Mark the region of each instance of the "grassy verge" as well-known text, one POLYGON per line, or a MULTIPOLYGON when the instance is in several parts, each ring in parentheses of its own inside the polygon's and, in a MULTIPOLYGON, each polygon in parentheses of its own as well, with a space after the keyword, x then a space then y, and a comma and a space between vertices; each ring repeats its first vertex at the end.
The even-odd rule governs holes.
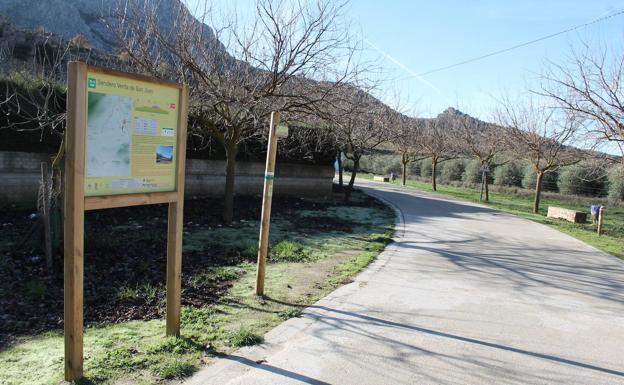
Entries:
MULTIPOLYGON (((595 226, 591 223, 575 224, 562 220, 545 217, 548 206, 558 206, 589 213, 589 206, 593 203, 604 203, 604 199, 594 199, 587 197, 567 197, 556 194, 544 194, 541 201, 539 214, 532 214, 533 197, 530 191, 516 189, 516 191, 498 191, 490 192, 490 201, 484 204, 502 211, 514 214, 552 227, 587 243, 597 248, 620 258, 624 259, 624 207, 606 207, 604 223, 604 234, 598 238, 595 226)), ((420 190, 473 202, 480 203, 480 191, 474 188, 454 186, 439 184, 436 192, 433 191, 429 183, 416 180, 407 180, 407 186, 420 190)), ((400 179, 392 182, 397 185, 401 184, 400 179)), ((362 178, 368 178, 365 173, 362 178)))
MULTIPOLYGON (((335 204, 319 205, 319 209, 294 210, 287 215, 275 215, 271 232, 271 247, 266 280, 266 298, 254 296, 255 265, 247 261, 193 272, 184 291, 209 282, 228 281, 232 283, 225 295, 213 304, 201 306, 182 306, 182 338, 164 338, 165 322, 160 319, 88 326, 85 331, 85 384, 110 384, 114 383, 151 384, 167 379, 188 377, 202 365, 241 346, 260 343, 264 333, 286 319, 300 315, 302 308, 318 300, 338 286, 347 282, 359 271, 373 260, 391 239, 394 225, 394 212, 372 198, 356 192, 350 205, 343 205, 339 196, 334 198, 335 204)), ((39 384, 58 384, 63 377, 63 339, 61 331, 55 330, 29 337, 21 337, 13 344, 0 352, 0 385, 39 384)), ((185 252, 201 252, 207 248, 254 256, 259 224, 255 221, 242 221, 231 227, 203 228, 185 233, 185 252)), ((143 292, 128 289, 123 291, 123 296, 134 298, 143 292)))

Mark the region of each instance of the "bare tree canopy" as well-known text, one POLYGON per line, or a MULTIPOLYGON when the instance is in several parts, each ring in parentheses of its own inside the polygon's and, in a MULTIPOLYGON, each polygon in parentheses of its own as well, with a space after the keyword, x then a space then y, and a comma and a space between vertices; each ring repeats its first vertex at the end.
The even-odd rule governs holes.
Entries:
POLYGON ((293 3, 281 0, 257 0, 254 14, 243 24, 237 14, 227 20, 217 16, 206 1, 204 8, 207 12, 195 19, 182 2, 171 26, 163 27, 158 22, 158 1, 146 1, 133 7, 119 7, 113 28, 124 51, 140 69, 159 77, 174 77, 191 85, 190 113, 195 119, 190 131, 197 135, 211 135, 223 145, 227 157, 224 220, 228 222, 232 221, 235 165, 240 142, 266 135, 267 120, 271 112, 279 109, 290 122, 316 111, 317 107, 328 95, 351 79, 354 68, 350 65, 355 49, 343 17, 344 3, 326 0, 293 3))
POLYGON ((3 37, 0 48, 0 58, 4 72, 8 75, 3 75, 1 81, 0 111, 2 115, 2 128, 8 128, 21 131, 30 130, 39 130, 43 136, 46 131, 57 135, 62 136, 65 119, 65 93, 66 63, 72 56, 70 44, 44 32, 36 32, 32 38, 31 48, 25 54, 16 54, 15 50, 24 48, 19 48, 23 43, 3 37))
POLYGON ((571 61, 566 64, 551 63, 544 77, 544 84, 538 93, 547 96, 555 101, 557 105, 575 116, 578 120, 582 120, 584 126, 594 141, 609 141, 624 142, 624 47, 612 50, 596 45, 586 45, 582 52, 573 51, 571 61))
POLYGON ((496 113, 497 119, 500 125, 508 131, 504 137, 506 141, 506 149, 517 159, 523 159, 530 163, 537 176, 535 190, 533 212, 538 213, 543 175, 552 172, 563 166, 570 165, 577 163, 583 158, 583 151, 570 147, 579 126, 578 120, 570 113, 544 105, 543 100, 537 101, 535 97, 529 97, 513 100, 507 97, 501 100, 499 109, 496 113))
POLYGON ((360 86, 351 85, 343 88, 339 92, 333 93, 332 97, 328 99, 323 109, 323 115, 333 132, 338 146, 347 159, 353 161, 353 168, 346 192, 346 198, 348 199, 352 190, 359 167, 360 161, 362 156, 369 153, 383 143, 389 139, 389 128, 393 123, 393 114, 397 113, 370 95, 373 86, 368 84, 364 90, 364 85, 360 86))
POLYGON ((423 134, 421 125, 419 125, 416 119, 412 117, 408 117, 402 114, 397 114, 398 116, 389 133, 391 141, 401 159, 402 171, 402 184, 405 185, 407 177, 407 164, 427 158, 420 153, 419 143, 423 134))
POLYGON ((417 152, 424 157, 431 159, 432 165, 432 170, 431 181, 433 190, 437 191, 437 167, 440 162, 458 158, 461 154, 461 149, 457 129, 456 122, 444 113, 433 119, 427 119, 419 121, 421 132, 416 143, 418 148, 417 152))

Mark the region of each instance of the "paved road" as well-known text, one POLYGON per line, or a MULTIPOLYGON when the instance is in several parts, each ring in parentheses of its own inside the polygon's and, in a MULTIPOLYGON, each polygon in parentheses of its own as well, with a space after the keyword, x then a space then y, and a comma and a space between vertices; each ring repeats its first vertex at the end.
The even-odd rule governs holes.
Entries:
POLYGON ((187 383, 198 384, 548 384, 624 384, 624 263, 581 242, 542 225, 476 205, 444 199, 386 185, 361 182, 367 192, 392 203, 400 215, 395 243, 385 250, 375 262, 352 283, 337 290, 307 310, 304 317, 290 320, 268 333, 264 345, 243 349, 200 372, 187 383))

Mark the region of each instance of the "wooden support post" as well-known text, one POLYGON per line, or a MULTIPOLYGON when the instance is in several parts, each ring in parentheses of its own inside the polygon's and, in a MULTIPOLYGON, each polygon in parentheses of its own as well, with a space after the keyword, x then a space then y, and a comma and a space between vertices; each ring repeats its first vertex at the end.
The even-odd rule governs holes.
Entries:
POLYGON ((263 195, 263 201, 260 228, 257 265, 256 288, 256 295, 260 296, 264 296, 264 288, 267 256, 268 252, 269 234, 272 198, 275 163, 277 144, 277 135, 276 131, 280 121, 280 112, 272 112, 270 120, 269 139, 268 145, 266 165, 263 195))
POLYGON ((188 103, 187 99, 188 91, 188 86, 184 85, 181 91, 180 99, 179 118, 179 128, 176 153, 176 191, 177 195, 176 202, 169 203, 168 216, 167 248, 166 313, 166 334, 170 336, 180 336, 181 288, 182 260, 183 226, 184 188, 185 174, 186 144, 187 119, 188 103))
POLYGON ((76 380, 82 377, 83 373, 83 268, 84 234, 84 183, 85 161, 86 97, 86 77, 87 67, 84 63, 70 62, 68 66, 67 125, 65 135, 65 158, 64 225, 64 328, 65 350, 65 379, 69 381, 76 380))
POLYGON ((601 206, 599 209, 598 216, 598 221, 597 232, 598 236, 601 236, 602 234, 603 220, 604 213, 603 209, 605 209, 601 206))
POLYGON ((482 171, 482 180, 480 194, 480 201, 483 201, 483 197, 486 180, 487 177, 485 171, 482 171))
POLYGON ((44 244, 46 264, 47 269, 51 270, 53 266, 52 245, 52 239, 50 217, 51 195, 51 188, 52 186, 47 162, 41 162, 41 212, 44 230, 44 244))

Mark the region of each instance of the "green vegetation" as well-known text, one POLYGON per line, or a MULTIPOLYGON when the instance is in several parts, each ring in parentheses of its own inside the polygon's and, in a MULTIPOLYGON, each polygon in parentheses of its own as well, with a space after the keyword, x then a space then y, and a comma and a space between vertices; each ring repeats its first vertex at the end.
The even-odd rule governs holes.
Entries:
MULTIPOLYGON (((191 275, 182 291, 190 290, 210 284, 229 285, 226 293, 213 304, 199 307, 183 305, 181 314, 182 338, 165 337, 165 322, 161 319, 86 326, 85 335, 85 383, 100 384, 127 383, 147 385, 169 379, 189 376, 204 363, 209 362, 219 354, 230 353, 238 347, 260 343, 265 332, 287 319, 301 316, 303 309, 339 286, 351 280, 354 275, 371 262, 391 239, 394 226, 394 212, 374 199, 356 192, 348 206, 344 206, 341 194, 328 202, 320 201, 317 209, 293 209, 284 214, 274 216, 271 231, 270 263, 267 267, 266 297, 257 297, 254 292, 255 264, 250 262, 238 262, 234 265, 208 267, 191 275)), ((52 331, 33 337, 21 337, 13 344, 0 352, 1 385, 17 385, 58 384, 63 378, 63 337, 61 331, 52 331)), ((258 222, 241 221, 230 227, 201 228, 185 234, 185 252, 201 253, 205 249, 238 257, 246 253, 255 258, 255 252, 252 248, 258 235, 258 222)), ((130 302, 153 294, 153 288, 144 286, 119 288, 117 296, 130 302)))
POLYGON ((274 262, 304 262, 313 260, 313 251, 310 249, 306 249, 301 243, 287 240, 283 240, 273 246, 272 247, 269 254, 269 261, 274 262))
POLYGON ((624 165, 620 165, 611 169, 608 174, 609 186, 609 199, 613 201, 619 201, 624 200, 624 165))
MULTIPOLYGON (((624 259, 624 206, 609 207, 604 199, 584 197, 568 196, 544 193, 542 199, 540 214, 532 214, 532 191, 517 189, 502 189, 490 193, 490 201, 485 205, 507 212, 524 217, 537 222, 548 225, 613 255, 624 259), (583 224, 575 224, 562 220, 545 217, 548 205, 563 207, 589 213, 590 204, 600 204, 606 205, 604 221, 604 233, 601 237, 597 237, 595 227, 591 222, 583 224)), ((474 188, 457 186, 439 185, 436 193, 473 202, 479 202, 480 192, 474 188)), ((424 191, 433 192, 429 183, 409 179, 406 185, 424 191)), ((400 184, 398 180, 394 182, 400 184)))
POLYGON ((228 332, 228 339, 231 346, 236 347, 249 346, 258 344, 262 342, 263 338, 259 335, 255 333, 249 328, 242 327, 236 330, 228 332))

